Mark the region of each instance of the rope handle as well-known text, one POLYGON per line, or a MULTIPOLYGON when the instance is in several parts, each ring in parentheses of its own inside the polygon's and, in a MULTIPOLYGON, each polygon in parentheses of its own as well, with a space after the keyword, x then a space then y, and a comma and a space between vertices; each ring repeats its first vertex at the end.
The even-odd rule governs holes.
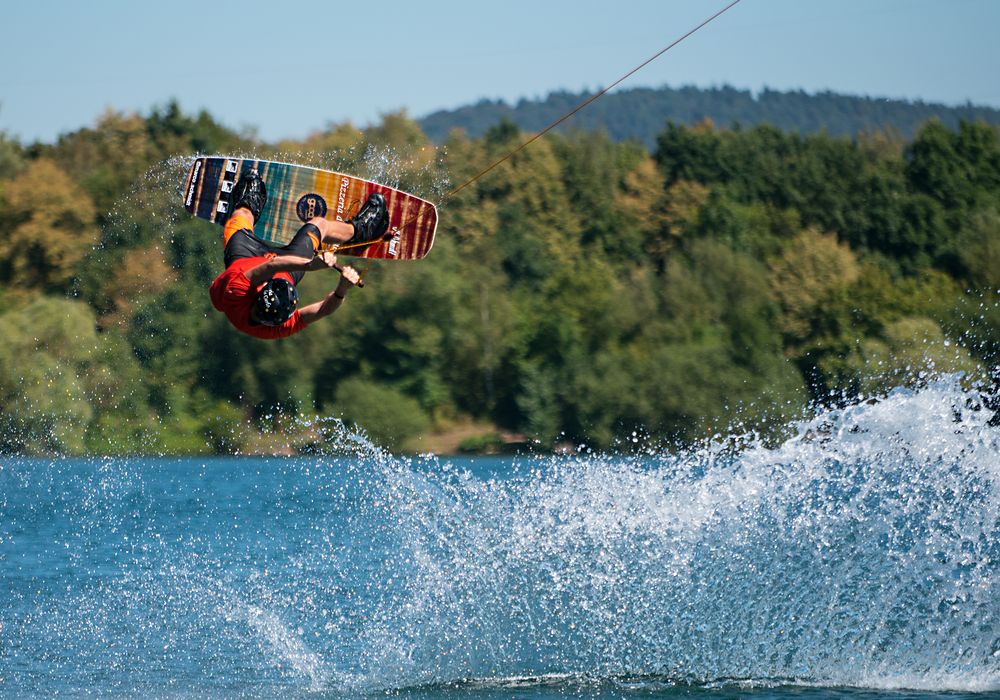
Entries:
MULTIPOLYGON (((355 286, 359 288, 364 288, 365 284, 361 274, 359 272, 359 281, 355 286)), ((335 269, 343 275, 343 266, 338 264, 334 264, 332 269, 335 269)))

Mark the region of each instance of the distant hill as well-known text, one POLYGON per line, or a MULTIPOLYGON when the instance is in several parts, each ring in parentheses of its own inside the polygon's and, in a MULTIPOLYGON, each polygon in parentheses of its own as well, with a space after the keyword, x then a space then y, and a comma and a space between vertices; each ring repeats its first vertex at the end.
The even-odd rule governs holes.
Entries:
MULTIPOLYGON (((560 128, 604 131, 615 140, 636 139, 653 150, 657 134, 662 132, 667 120, 690 125, 709 119, 718 126, 731 127, 738 124, 747 127, 765 123, 786 130, 807 134, 825 130, 828 134, 853 136, 862 131, 891 129, 910 139, 922 124, 935 116, 951 128, 961 120, 972 121, 980 120, 1000 126, 1000 110, 968 104, 959 106, 843 95, 830 92, 808 94, 802 91, 783 92, 766 89, 756 96, 750 91, 727 87, 704 89, 693 87, 623 89, 604 96, 580 112, 560 128)), ((506 117, 525 131, 536 132, 544 128, 595 93, 552 92, 543 100, 521 100, 514 107, 502 101, 483 100, 474 105, 435 112, 419 120, 421 127, 436 142, 442 142, 452 128, 462 128, 469 136, 477 137, 506 117)))

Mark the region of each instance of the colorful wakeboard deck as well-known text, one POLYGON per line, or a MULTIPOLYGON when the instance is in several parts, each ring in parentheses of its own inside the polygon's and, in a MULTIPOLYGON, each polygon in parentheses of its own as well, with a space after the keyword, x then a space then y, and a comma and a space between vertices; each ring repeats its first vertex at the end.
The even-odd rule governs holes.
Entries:
POLYGON ((385 197, 391 223, 385 238, 362 247, 346 247, 338 253, 374 259, 412 260, 425 257, 433 245, 437 222, 437 213, 434 204, 415 196, 387 186, 336 172, 286 163, 228 157, 199 157, 191 164, 182 193, 185 209, 195 216, 222 225, 229 214, 232 190, 241 173, 247 169, 257 169, 266 184, 269 199, 254 229, 254 235, 277 248, 288 243, 302 225, 315 215, 334 220, 346 220, 355 215, 371 193, 380 192, 385 197))

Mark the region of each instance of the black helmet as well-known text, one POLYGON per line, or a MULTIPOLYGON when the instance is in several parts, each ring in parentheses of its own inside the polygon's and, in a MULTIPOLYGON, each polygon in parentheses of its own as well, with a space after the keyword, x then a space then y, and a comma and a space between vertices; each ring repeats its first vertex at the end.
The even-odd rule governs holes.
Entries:
POLYGON ((294 284, 283 278, 273 278, 266 283, 257 296, 253 309, 254 313, 254 319, 261 324, 269 326, 278 326, 288 320, 293 314, 296 308, 298 300, 298 293, 294 284))

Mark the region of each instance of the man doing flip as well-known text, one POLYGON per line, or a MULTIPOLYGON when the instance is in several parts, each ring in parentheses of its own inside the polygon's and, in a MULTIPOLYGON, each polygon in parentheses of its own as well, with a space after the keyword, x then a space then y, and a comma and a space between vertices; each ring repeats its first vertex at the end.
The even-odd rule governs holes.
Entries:
POLYGON ((232 325, 242 332, 258 338, 270 339, 290 336, 338 309, 351 289, 359 283, 359 275, 351 266, 338 266, 334 253, 328 251, 318 253, 322 243, 333 244, 372 242, 382 237, 388 228, 389 218, 384 197, 377 193, 371 194, 356 216, 346 221, 333 221, 320 217, 311 218, 285 247, 273 249, 253 234, 253 228, 267 201, 266 185, 255 169, 242 174, 233 190, 231 214, 225 224, 223 235, 225 269, 211 285, 210 296, 214 307, 225 314, 232 325), (339 285, 321 300, 299 308, 296 285, 307 271, 333 268, 341 273, 339 285))

